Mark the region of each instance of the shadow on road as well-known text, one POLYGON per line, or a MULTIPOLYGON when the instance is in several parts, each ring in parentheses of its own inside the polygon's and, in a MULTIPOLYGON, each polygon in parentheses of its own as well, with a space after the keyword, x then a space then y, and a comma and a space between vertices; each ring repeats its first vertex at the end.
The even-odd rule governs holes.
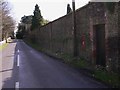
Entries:
POLYGON ((4 70, 0 71, 0 73, 3 72, 10 71, 14 69, 6 69, 8 70, 4 70))
MULTIPOLYGON (((16 40, 12 40, 14 41, 10 42, 10 44, 15 43, 16 43, 15 50, 14 49, 14 54, 13 54, 10 56, 8 56, 6 55, 7 58, 14 57, 13 60, 13 65, 11 66, 14 66, 9 69, 7 69, 0 71, 0 73, 2 73, 2 90, 4 90, 12 88, 12 89, 15 88, 15 84, 17 80, 18 76, 18 72, 17 61, 17 53, 18 55, 17 50, 17 41, 16 40), (5 77, 5 80, 3 80, 4 78, 3 77, 5 77), (11 74, 11 75, 10 76, 10 74, 11 74), (9 77, 8 78, 8 76, 9 76, 9 77)), ((3 59, 4 59, 4 58, 3 57, 3 59)), ((3 66, 3 65, 2 64, 2 66, 3 66)))

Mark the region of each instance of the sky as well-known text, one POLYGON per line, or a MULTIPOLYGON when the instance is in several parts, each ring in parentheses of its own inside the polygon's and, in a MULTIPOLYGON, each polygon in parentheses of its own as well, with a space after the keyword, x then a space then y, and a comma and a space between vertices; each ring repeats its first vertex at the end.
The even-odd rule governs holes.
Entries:
MULTIPOLYGON (((14 16, 15 20, 18 22, 20 22, 21 16, 22 18, 25 14, 26 16, 29 15, 33 15, 33 12, 35 8, 35 5, 38 4, 41 11, 41 15, 44 16, 42 17, 50 21, 52 21, 60 17, 64 16, 67 12, 67 4, 71 4, 70 5, 72 9, 72 0, 8 0, 8 2, 10 2, 12 16, 14 16)), ((75 0, 76 8, 77 9, 85 5, 90 1, 88 0, 75 0)))

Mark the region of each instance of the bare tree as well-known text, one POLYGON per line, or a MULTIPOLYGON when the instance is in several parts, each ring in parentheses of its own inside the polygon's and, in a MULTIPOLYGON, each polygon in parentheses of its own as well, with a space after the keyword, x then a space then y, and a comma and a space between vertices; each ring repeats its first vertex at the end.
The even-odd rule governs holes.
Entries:
POLYGON ((10 12, 9 3, 7 1, 3 0, 4 1, 0 1, 0 22, 1 20, 0 25, 1 28, 0 29, 1 36, 0 37, 2 37, 2 40, 5 39, 7 43, 7 37, 8 39, 9 33, 13 32, 11 31, 14 31, 15 26, 15 22, 13 18, 12 16, 11 18, 10 12))
POLYGON ((0 0, 0 42, 2 39, 2 2, 0 0))

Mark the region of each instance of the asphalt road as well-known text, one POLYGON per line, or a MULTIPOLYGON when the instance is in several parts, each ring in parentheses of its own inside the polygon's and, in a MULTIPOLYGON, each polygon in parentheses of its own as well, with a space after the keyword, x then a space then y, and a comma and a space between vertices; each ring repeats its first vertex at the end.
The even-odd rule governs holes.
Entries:
POLYGON ((106 86, 101 83, 90 78, 86 76, 85 76, 76 70, 59 61, 52 58, 48 56, 33 49, 27 45, 21 40, 15 40, 14 42, 9 44, 2 52, 2 63, 0 63, 1 66, 2 64, 2 68, 0 70, 0 75, 2 75, 2 79, 1 81, 2 87, 0 88, 105 88, 106 86))

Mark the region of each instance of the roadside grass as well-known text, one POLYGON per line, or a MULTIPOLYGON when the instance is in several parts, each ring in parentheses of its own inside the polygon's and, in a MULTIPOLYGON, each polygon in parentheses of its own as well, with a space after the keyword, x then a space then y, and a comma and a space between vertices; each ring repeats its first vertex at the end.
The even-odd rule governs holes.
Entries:
POLYGON ((67 61, 64 61, 68 64, 69 64, 74 67, 78 69, 82 69, 86 71, 88 74, 89 75, 106 84, 111 86, 112 87, 116 88, 120 88, 120 74, 113 72, 108 72, 107 70, 103 69, 97 69, 94 67, 92 66, 94 65, 92 65, 84 59, 83 58, 79 59, 81 58, 72 58, 69 56, 64 57, 66 58, 61 57, 65 60, 67 61))
POLYGON ((112 72, 108 72, 104 70, 95 70, 94 73, 94 77, 110 85, 115 88, 120 88, 120 75, 117 73, 112 72))
POLYGON ((4 44, 0 45, 0 51, 4 49, 8 44, 9 43, 2 43, 4 44))
MULTIPOLYGON (((54 53, 47 51, 48 54, 55 56, 62 59, 64 63, 69 64, 69 65, 74 67, 78 69, 82 69, 86 70, 87 73, 89 73, 89 75, 97 79, 98 80, 103 82, 113 87, 115 87, 120 88, 120 75, 118 73, 110 72, 109 72, 104 69, 97 69, 92 65, 84 59, 82 58, 76 58, 69 54, 65 54, 58 52, 59 53, 54 53), (92 71, 92 73, 90 72, 87 71, 92 71)), ((46 52, 46 50, 38 46, 37 44, 29 42, 25 40, 24 40, 27 44, 39 51, 46 52)))
POLYGON ((7 41, 8 43, 2 43, 0 46, 0 51, 4 49, 8 44, 9 42, 10 43, 14 40, 10 39, 7 39, 7 41))

